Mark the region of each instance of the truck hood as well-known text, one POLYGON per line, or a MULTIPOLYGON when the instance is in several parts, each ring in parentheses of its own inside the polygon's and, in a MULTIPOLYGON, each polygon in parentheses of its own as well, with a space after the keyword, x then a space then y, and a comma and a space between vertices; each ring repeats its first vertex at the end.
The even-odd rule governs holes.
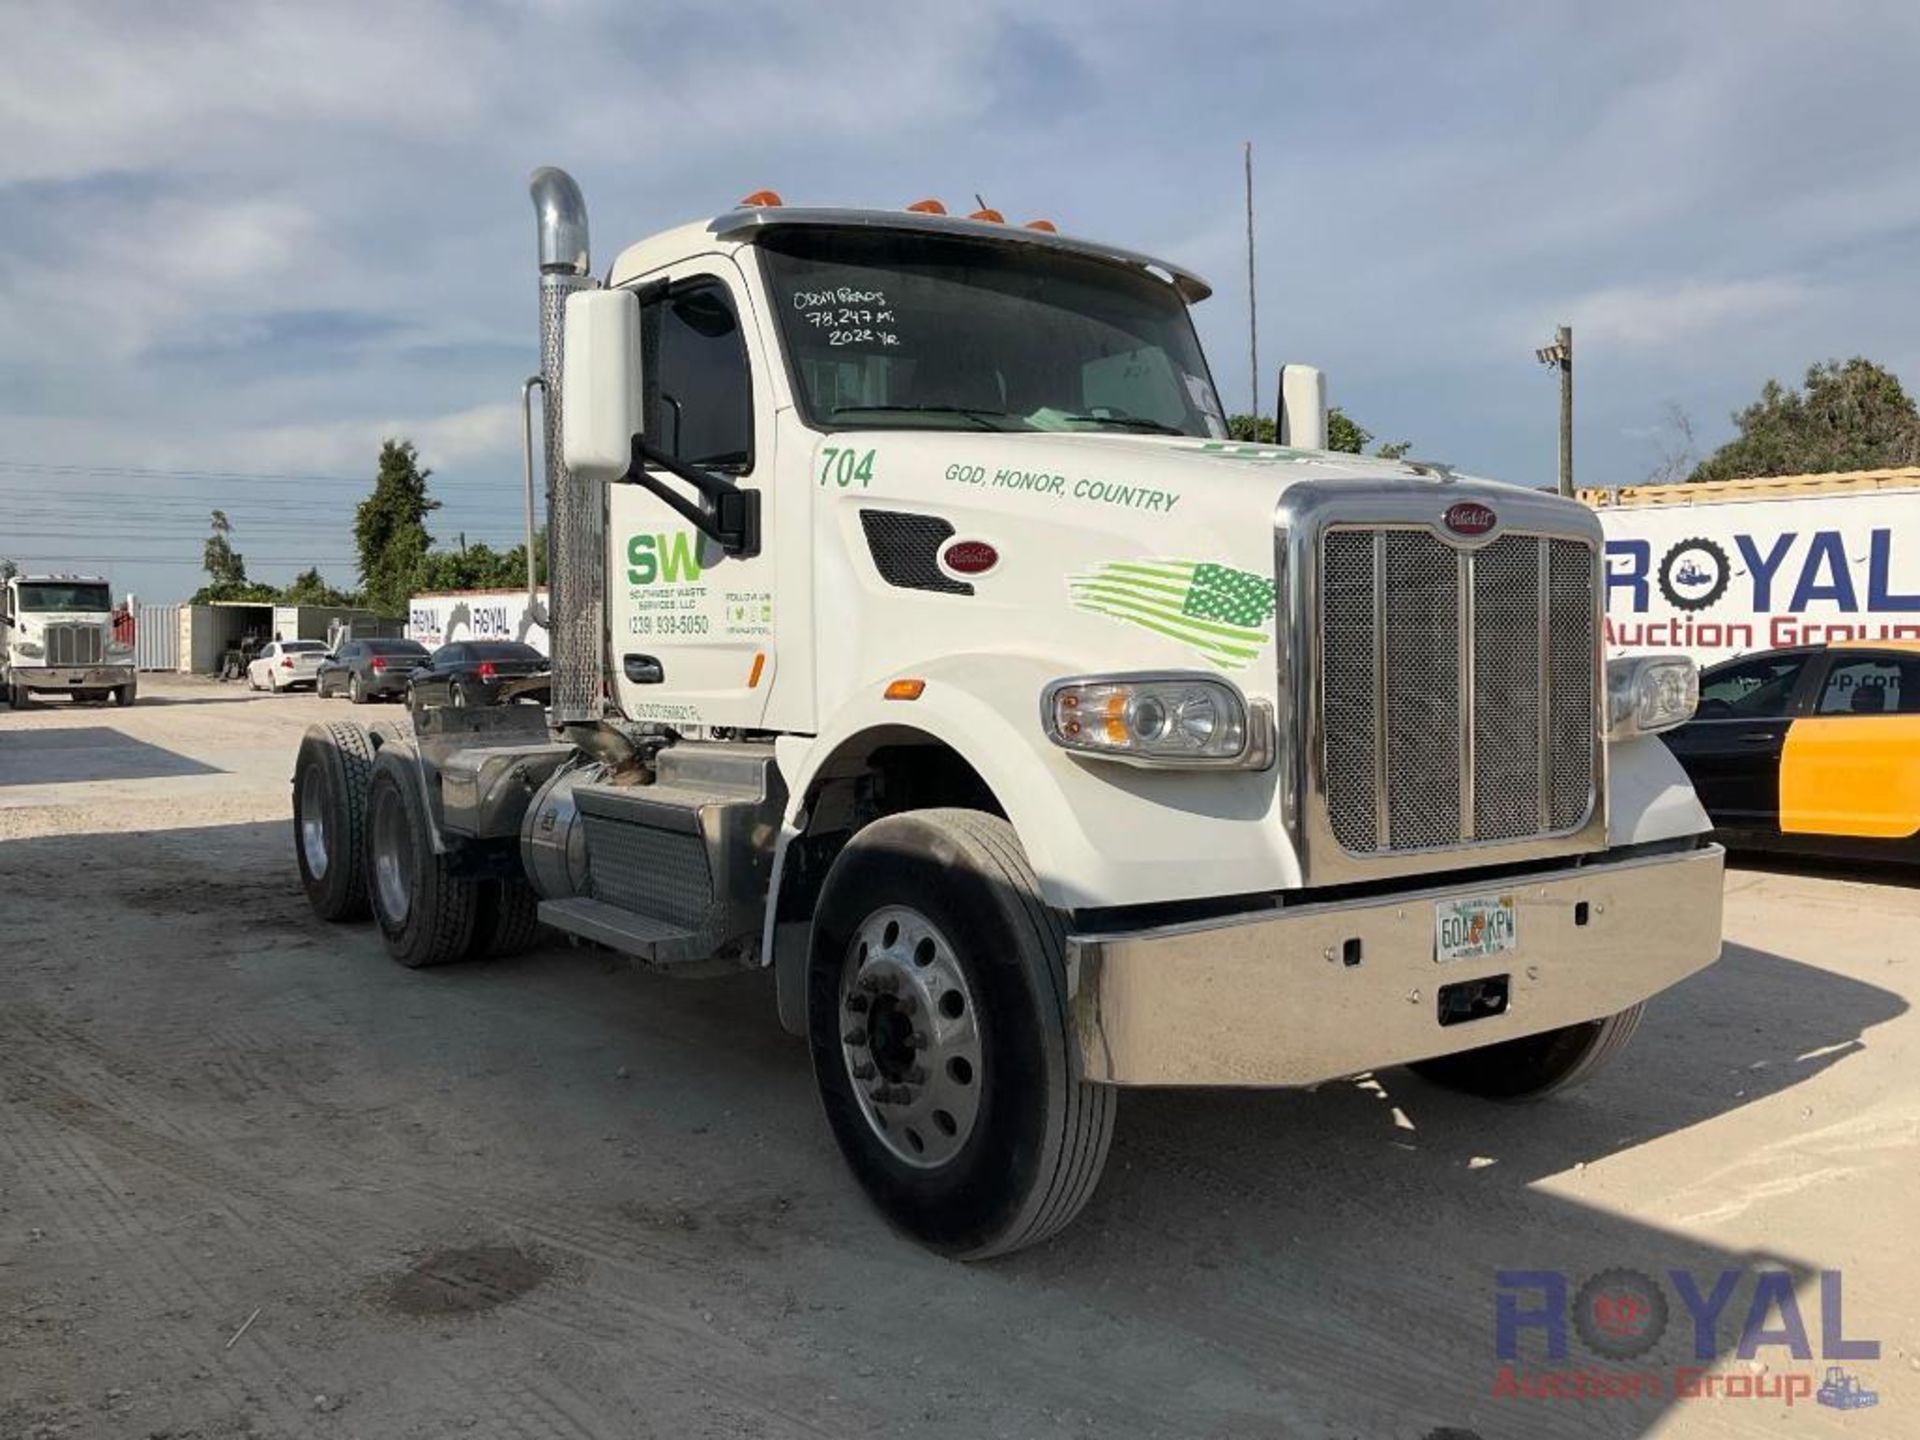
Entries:
POLYGON ((1071 642, 1074 653, 1112 664, 1208 664, 1224 669, 1246 669, 1271 642, 1275 603, 1273 514, 1284 491, 1302 482, 1441 481, 1416 467, 1376 458, 1184 437, 1105 433, 901 431, 844 432, 820 438, 814 461, 821 519, 836 535, 856 573, 872 576, 877 595, 916 607, 916 588, 937 609, 964 583, 973 636, 995 635, 1005 647, 1071 642), (948 544, 983 541, 998 558, 979 578, 960 580, 945 563, 948 544))

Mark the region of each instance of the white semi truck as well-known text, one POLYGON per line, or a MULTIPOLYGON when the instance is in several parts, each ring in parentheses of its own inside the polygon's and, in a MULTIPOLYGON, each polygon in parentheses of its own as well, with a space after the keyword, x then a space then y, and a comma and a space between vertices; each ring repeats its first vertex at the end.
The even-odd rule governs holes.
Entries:
POLYGON ((1684 658, 1605 661, 1600 525, 1580 504, 1412 464, 1325 452, 1324 415, 1295 405, 1289 447, 1230 443, 1187 309, 1209 289, 1181 266, 997 217, 788 208, 770 194, 634 245, 593 280, 579 188, 552 168, 536 173, 543 363, 525 388, 529 530, 534 486, 532 395, 542 398, 550 536, 552 707, 427 712, 412 735, 339 723, 309 731, 294 771, 295 852, 312 904, 330 920, 374 913, 393 958, 413 967, 517 948, 544 927, 689 976, 770 967, 781 1021, 808 1041, 828 1124, 860 1184, 897 1226, 942 1253, 979 1258, 1043 1240, 1076 1216, 1102 1172, 1120 1091, 1131 1086, 1302 1086, 1395 1064, 1485 1097, 1537 1096, 1582 1077, 1620 1051, 1649 998, 1719 955, 1722 854, 1680 769, 1654 734, 1691 714, 1696 673, 1684 658))
POLYGON ((3 605, 0 609, 0 682, 13 709, 26 709, 35 694, 66 693, 80 700, 132 705, 137 695, 137 675, 133 648, 115 640, 110 586, 101 576, 75 574, 15 575, 6 581, 3 605))

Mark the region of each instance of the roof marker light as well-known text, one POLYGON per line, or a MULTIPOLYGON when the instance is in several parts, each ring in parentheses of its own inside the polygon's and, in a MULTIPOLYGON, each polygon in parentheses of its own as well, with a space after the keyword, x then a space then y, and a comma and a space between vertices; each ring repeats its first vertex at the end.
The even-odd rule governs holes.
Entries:
POLYGON ((1057 226, 1051 220, 1043 219, 1035 219, 1025 223, 1023 228, 1048 233, 1058 233, 1057 226))
POLYGON ((944 216, 948 213, 946 208, 940 200, 930 197, 916 201, 905 207, 908 211, 913 212, 944 216))
POLYGON ((739 202, 741 208, 777 208, 783 206, 783 200, 778 193, 770 189, 761 189, 747 196, 739 202))
POLYGON ((968 219, 1000 224, 1006 223, 1004 215, 996 209, 984 207, 969 214, 968 219))

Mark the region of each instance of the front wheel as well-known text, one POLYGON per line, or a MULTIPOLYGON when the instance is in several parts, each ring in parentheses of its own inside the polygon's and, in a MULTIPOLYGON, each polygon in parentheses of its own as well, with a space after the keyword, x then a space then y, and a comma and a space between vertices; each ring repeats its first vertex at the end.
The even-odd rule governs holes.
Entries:
POLYGON ((1115 1112, 1115 1092, 1080 1079, 1068 1005, 1061 917, 1047 905, 1010 825, 976 810, 936 809, 883 818, 858 833, 832 865, 816 913, 808 979, 809 1035, 816 1080, 831 1129, 857 1180, 890 1220, 921 1243, 959 1259, 985 1259, 1043 1241, 1067 1225, 1090 1198, 1105 1163, 1115 1112))
POLYGON ((131 681, 113 688, 110 693, 112 701, 116 706, 123 708, 132 706, 135 702, 137 694, 137 681, 131 681))
POLYGON ((8 686, 8 698, 10 707, 15 710, 26 710, 32 702, 31 692, 26 685, 11 681, 8 686))
POLYGON ((1486 1098, 1505 1100, 1534 1100, 1581 1082, 1612 1061, 1633 1037, 1645 1010, 1644 1002, 1614 1015, 1415 1063, 1409 1067, 1423 1078, 1443 1087, 1486 1098))

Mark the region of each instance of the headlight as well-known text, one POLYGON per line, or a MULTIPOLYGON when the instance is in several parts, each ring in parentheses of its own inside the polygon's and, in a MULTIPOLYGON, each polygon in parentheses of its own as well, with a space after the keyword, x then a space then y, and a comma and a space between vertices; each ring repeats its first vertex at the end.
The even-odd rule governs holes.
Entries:
POLYGON ((108 657, 116 659, 128 659, 134 654, 132 645, 116 644, 107 644, 104 652, 108 657))
POLYGON ((1637 735, 1658 733, 1686 723, 1695 713, 1699 696, 1699 674, 1694 660, 1683 655, 1656 655, 1611 659, 1607 666, 1609 739, 1624 740, 1637 735))
POLYGON ((1205 675, 1157 674, 1075 677, 1048 685, 1043 697, 1042 721, 1049 739, 1066 749, 1146 765, 1265 769, 1273 760, 1271 709, 1260 703, 1250 706, 1232 684, 1205 675))
POLYGON ((21 654, 31 657, 41 656, 44 652, 43 646, 38 642, 27 640, 18 640, 13 643, 13 648, 21 654))

